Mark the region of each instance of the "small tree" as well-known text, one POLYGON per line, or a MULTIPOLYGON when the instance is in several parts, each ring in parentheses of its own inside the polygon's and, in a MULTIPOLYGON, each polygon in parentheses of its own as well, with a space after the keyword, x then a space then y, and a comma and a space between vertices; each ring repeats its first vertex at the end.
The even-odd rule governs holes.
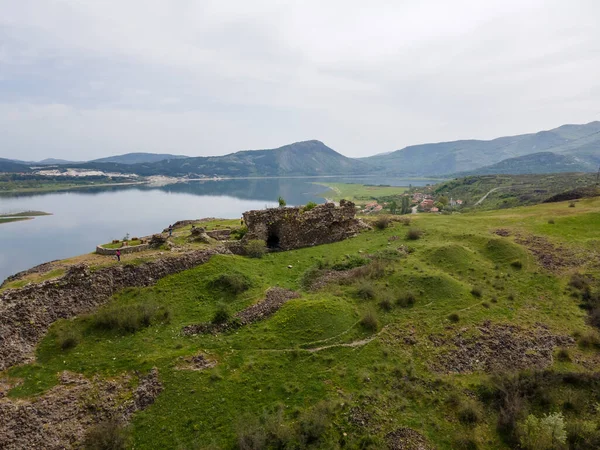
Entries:
POLYGON ((391 214, 396 214, 398 206, 396 202, 397 201, 392 200, 389 205, 389 209, 391 214))
POLYGON ((278 201, 279 207, 284 207, 286 206, 286 202, 283 197, 279 196, 278 201))
POLYGON ((521 425, 521 444, 524 448, 532 450, 547 450, 556 448, 560 445, 565 443, 567 438, 564 419, 562 413, 555 413, 547 415, 542 418, 538 418, 534 415, 529 415, 525 421, 521 425))
POLYGON ((401 214, 407 214, 411 212, 410 206, 410 202, 408 196, 403 196, 401 202, 401 214))
POLYGON ((445 206, 449 203, 449 200, 447 196, 441 196, 438 198, 438 202, 445 206))

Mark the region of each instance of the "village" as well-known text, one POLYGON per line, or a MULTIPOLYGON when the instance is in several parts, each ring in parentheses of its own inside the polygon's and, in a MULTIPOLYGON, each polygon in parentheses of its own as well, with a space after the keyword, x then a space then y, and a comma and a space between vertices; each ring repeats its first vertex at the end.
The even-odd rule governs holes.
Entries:
POLYGON ((439 196, 435 196, 429 193, 416 191, 418 192, 408 192, 399 196, 400 200, 400 204, 394 199, 389 200, 389 198, 374 200, 364 205, 362 212, 364 214, 376 214, 386 210, 393 214, 439 213, 452 211, 463 206, 465 201, 459 199, 449 198, 443 195, 439 196))

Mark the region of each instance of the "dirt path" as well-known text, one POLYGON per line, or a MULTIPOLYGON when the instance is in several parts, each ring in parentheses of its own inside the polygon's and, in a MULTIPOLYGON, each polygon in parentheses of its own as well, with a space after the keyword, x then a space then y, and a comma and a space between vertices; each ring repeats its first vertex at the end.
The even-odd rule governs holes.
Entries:
POLYGON ((474 206, 478 206, 479 205, 492 193, 498 190, 503 189, 508 187, 506 186, 500 186, 502 187, 497 187, 492 189, 486 193, 483 197, 476 202, 474 206))

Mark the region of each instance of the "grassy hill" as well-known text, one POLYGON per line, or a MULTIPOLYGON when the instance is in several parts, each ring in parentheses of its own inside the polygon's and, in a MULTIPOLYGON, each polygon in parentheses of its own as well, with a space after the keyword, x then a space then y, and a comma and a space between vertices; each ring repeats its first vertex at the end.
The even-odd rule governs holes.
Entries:
POLYGON ((127 432, 131 445, 138 449, 163 448, 325 448, 378 449, 382 448, 495 449, 514 448, 528 437, 538 446, 547 438, 541 426, 525 432, 527 418, 554 414, 570 448, 598 448, 600 412, 600 337, 592 325, 594 312, 600 307, 599 278, 600 198, 581 200, 573 209, 563 202, 516 209, 452 215, 416 215, 409 227, 397 222, 343 242, 268 255, 260 259, 216 255, 206 265, 159 280, 155 287, 126 289, 99 312, 72 320, 57 321, 37 350, 36 362, 9 370, 8 375, 22 382, 9 392, 9 399, 41 395, 58 382, 57 374, 68 371, 106 378, 157 367, 164 389, 152 406, 136 414, 127 432), (184 326, 212 321, 218 311, 238 312, 263 299, 268 288, 277 286, 301 293, 269 318, 228 331, 187 337, 180 332, 184 326), (157 305, 169 311, 169 320, 153 322, 134 331, 96 327, 103 316, 126 315, 142 305, 157 305), (190 358, 211 363, 190 371, 190 358), (408 239, 410 229, 420 229, 420 239, 408 239), (65 336, 73 336, 75 343, 62 350, 65 336))
POLYGON ((473 170, 469 172, 458 173, 457 176, 474 175, 503 174, 543 174, 567 172, 593 172, 597 170, 597 166, 574 156, 557 154, 550 152, 541 152, 528 155, 506 159, 498 163, 473 170))
POLYGON ((0 173, 5 172, 21 172, 25 173, 27 172, 31 172, 31 170, 27 165, 12 161, 4 158, 0 158, 0 173))
POLYGON ((309 176, 362 173, 368 170, 369 166, 362 162, 348 158, 336 152, 319 141, 314 140, 291 144, 275 149, 264 150, 242 151, 227 155, 211 157, 197 157, 181 159, 169 159, 153 163, 135 164, 126 164, 90 162, 77 167, 138 174, 144 176, 157 175, 180 176, 201 176, 242 177, 265 176, 309 176))
POLYGON ((497 163, 506 159, 548 151, 578 158, 584 164, 597 165, 600 161, 600 122, 596 121, 583 125, 565 125, 548 131, 500 138, 488 141, 480 140, 466 140, 410 146, 385 155, 377 155, 361 159, 390 174, 421 176, 431 176, 470 171, 497 163))

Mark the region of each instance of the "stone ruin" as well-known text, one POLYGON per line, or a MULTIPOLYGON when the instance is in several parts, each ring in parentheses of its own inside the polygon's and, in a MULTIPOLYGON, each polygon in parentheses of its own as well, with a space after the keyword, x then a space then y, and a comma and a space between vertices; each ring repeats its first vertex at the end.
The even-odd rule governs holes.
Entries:
POLYGON ((363 229, 369 228, 360 220, 355 218, 356 210, 355 204, 349 201, 341 200, 338 208, 332 202, 316 206, 312 209, 306 210, 301 206, 248 211, 243 214, 244 221, 248 229, 243 241, 256 240, 263 240, 271 250, 288 250, 335 242, 354 236, 363 229))

